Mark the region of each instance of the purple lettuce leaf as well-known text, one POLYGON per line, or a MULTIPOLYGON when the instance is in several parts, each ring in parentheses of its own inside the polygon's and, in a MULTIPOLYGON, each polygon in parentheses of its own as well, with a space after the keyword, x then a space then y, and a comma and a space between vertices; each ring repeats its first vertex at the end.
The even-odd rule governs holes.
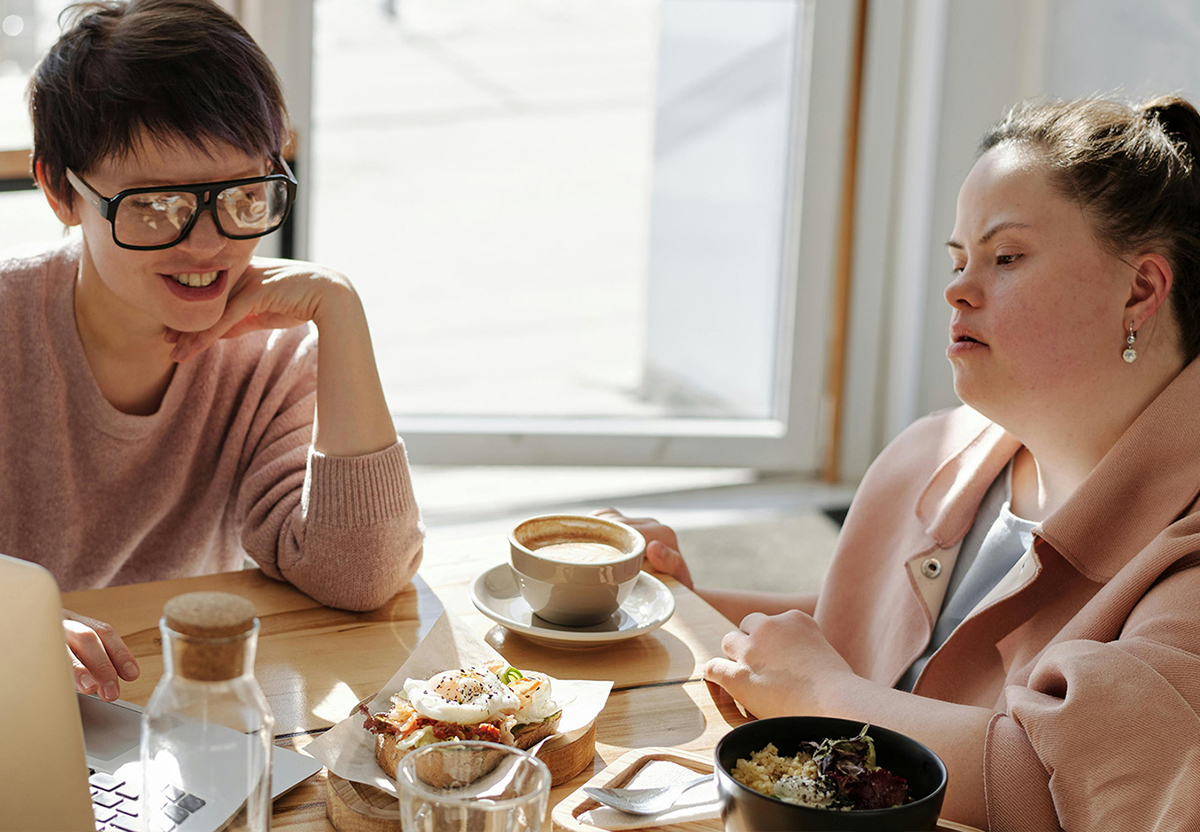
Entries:
POLYGON ((907 783, 905 779, 883 768, 865 771, 847 787, 847 796, 853 800, 856 809, 882 809, 901 805, 906 802, 908 795, 907 783))

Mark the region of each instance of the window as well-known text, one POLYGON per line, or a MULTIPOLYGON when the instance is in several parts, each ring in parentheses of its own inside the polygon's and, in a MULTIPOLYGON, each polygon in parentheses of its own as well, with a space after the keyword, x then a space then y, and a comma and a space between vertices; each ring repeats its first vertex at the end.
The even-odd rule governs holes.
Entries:
POLYGON ((399 430, 418 461, 739 465, 800 470, 815 468, 824 354, 825 316, 807 316, 795 338, 795 308, 824 308, 832 254, 852 4, 798 0, 480 0, 476 2, 315 0, 308 256, 347 272, 367 302, 378 361, 399 430))

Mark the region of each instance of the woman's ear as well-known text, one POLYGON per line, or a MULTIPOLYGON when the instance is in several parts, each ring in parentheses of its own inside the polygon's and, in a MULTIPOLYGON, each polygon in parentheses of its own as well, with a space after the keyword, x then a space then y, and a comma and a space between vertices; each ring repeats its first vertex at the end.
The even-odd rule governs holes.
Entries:
POLYGON ((1165 257, 1157 253, 1145 253, 1133 261, 1135 272, 1130 288, 1130 294, 1126 304, 1126 326, 1132 325, 1135 331, 1141 329, 1165 303, 1173 283, 1173 269, 1165 257))
POLYGON ((75 205, 76 203, 71 194, 67 195, 65 199, 60 197, 47 180, 43 162, 39 159, 34 166, 34 175, 41 190, 51 208, 62 223, 67 226, 75 226, 81 223, 75 205))

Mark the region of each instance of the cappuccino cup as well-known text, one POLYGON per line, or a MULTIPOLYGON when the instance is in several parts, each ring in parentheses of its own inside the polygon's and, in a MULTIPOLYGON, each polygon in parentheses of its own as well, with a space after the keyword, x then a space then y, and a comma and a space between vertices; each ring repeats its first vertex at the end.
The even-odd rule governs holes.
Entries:
POLYGON ((531 517, 518 524, 509 534, 510 564, 522 595, 534 614, 549 622, 567 626, 587 626, 602 623, 611 617, 631 592, 641 570, 646 542, 639 532, 628 525, 599 517, 557 514, 531 517))

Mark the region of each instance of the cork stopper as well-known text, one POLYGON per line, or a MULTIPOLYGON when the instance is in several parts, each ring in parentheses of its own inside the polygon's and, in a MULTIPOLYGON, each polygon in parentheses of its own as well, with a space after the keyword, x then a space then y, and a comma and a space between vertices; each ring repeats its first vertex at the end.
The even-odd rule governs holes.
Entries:
POLYGON ((194 592, 171 598, 164 607, 164 619, 168 628, 183 637, 176 646, 175 670, 180 676, 197 681, 222 681, 235 678, 245 672, 246 652, 248 648, 248 636, 255 628, 255 608, 252 602, 240 596, 217 592, 194 592))

